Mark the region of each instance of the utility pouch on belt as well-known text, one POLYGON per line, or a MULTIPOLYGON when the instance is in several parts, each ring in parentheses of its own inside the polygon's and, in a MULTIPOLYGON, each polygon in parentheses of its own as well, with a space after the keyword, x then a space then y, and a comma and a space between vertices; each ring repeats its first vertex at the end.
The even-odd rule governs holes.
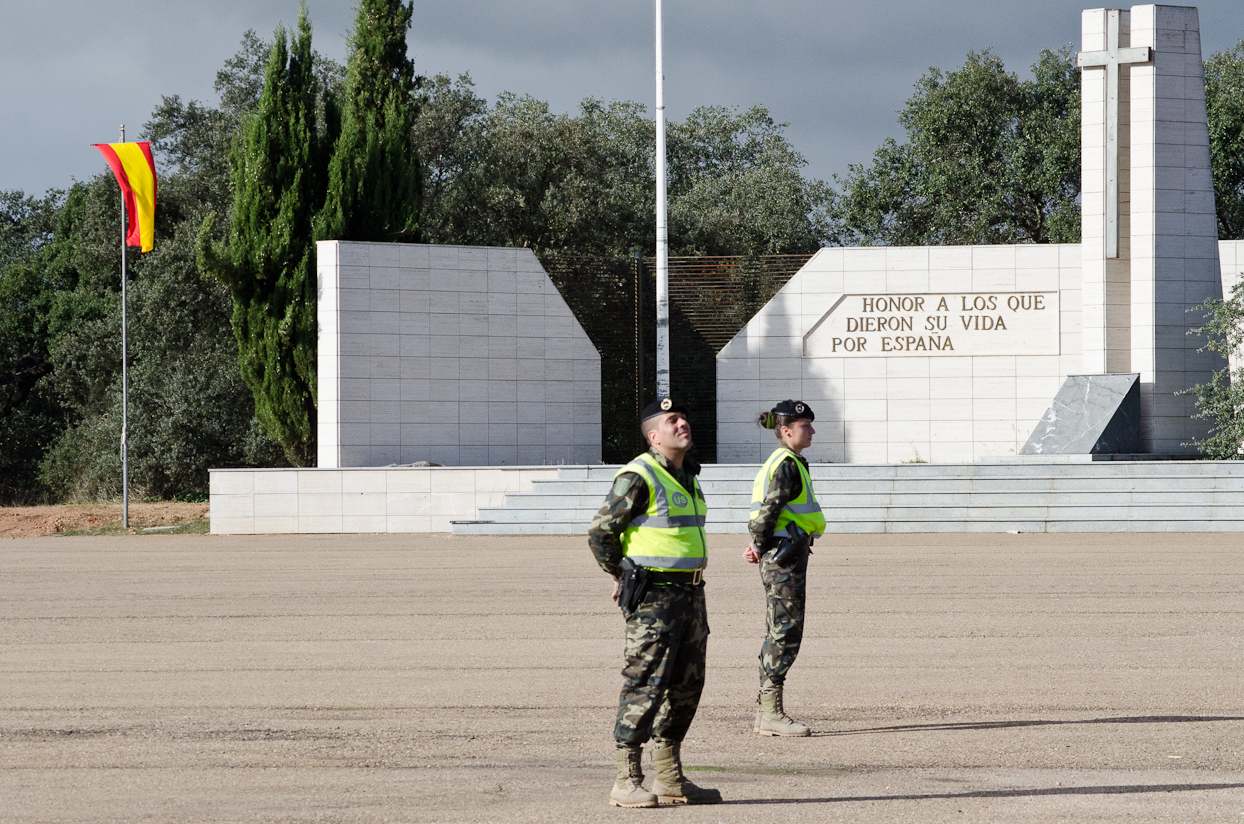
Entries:
POLYGON ((811 545, 810 535, 793 522, 786 525, 787 536, 782 538, 774 552, 772 560, 776 565, 783 567, 791 567, 806 557, 811 545))
POLYGON ((629 557, 623 557, 620 564, 623 574, 620 583, 618 603, 624 615, 628 617, 633 614, 642 601, 649 585, 649 574, 647 569, 634 563, 629 557))

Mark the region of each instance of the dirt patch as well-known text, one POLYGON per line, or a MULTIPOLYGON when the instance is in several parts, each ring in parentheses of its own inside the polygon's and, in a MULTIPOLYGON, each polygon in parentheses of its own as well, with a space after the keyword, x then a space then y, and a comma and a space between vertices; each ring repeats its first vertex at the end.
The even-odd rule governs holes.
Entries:
MULTIPOLYGON (((122 504, 117 502, 23 507, 0 507, 0 537, 24 538, 60 534, 83 533, 122 533, 122 504)), ((170 526, 177 527, 179 531, 205 521, 209 508, 209 503, 151 502, 131 502, 129 508, 130 533, 141 532, 144 528, 170 526)))

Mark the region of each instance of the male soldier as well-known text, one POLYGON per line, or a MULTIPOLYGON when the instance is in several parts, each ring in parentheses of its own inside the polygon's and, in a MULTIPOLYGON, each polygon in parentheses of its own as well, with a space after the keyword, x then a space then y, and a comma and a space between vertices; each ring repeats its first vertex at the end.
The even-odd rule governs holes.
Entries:
POLYGON ((626 624, 625 664, 615 732, 618 773, 609 804, 621 807, 655 807, 660 803, 716 803, 722 799, 718 790, 698 787, 683 775, 679 749, 696 712, 704 683, 708 628, 702 574, 706 561, 705 519, 706 507, 696 476, 701 467, 686 456, 692 445, 686 408, 665 397, 644 408, 640 427, 651 448, 618 471, 607 500, 589 527, 589 545, 599 565, 615 579, 613 598, 622 602, 626 624), (643 743, 653 738, 653 762, 656 774, 652 792, 644 791, 641 764, 643 743))

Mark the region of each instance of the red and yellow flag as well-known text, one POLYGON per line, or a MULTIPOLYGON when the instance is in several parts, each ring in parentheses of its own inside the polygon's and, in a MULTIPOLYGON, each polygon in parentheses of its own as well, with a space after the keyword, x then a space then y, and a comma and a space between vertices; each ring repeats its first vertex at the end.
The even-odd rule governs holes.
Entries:
POLYGON ((111 168, 121 188, 128 217, 127 245, 140 247, 144 253, 153 249, 154 231, 154 217, 157 185, 154 163, 148 142, 128 142, 107 144, 93 144, 104 156, 111 168))

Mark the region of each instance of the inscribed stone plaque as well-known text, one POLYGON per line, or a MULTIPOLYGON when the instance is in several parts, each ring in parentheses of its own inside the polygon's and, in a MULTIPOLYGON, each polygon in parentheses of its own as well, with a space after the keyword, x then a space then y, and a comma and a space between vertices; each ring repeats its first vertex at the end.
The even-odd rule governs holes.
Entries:
POLYGON ((874 357, 1036 355, 1058 355, 1060 351, 1059 330, 1059 293, 1053 292, 932 293, 916 294, 843 295, 804 338, 804 357, 874 357))

